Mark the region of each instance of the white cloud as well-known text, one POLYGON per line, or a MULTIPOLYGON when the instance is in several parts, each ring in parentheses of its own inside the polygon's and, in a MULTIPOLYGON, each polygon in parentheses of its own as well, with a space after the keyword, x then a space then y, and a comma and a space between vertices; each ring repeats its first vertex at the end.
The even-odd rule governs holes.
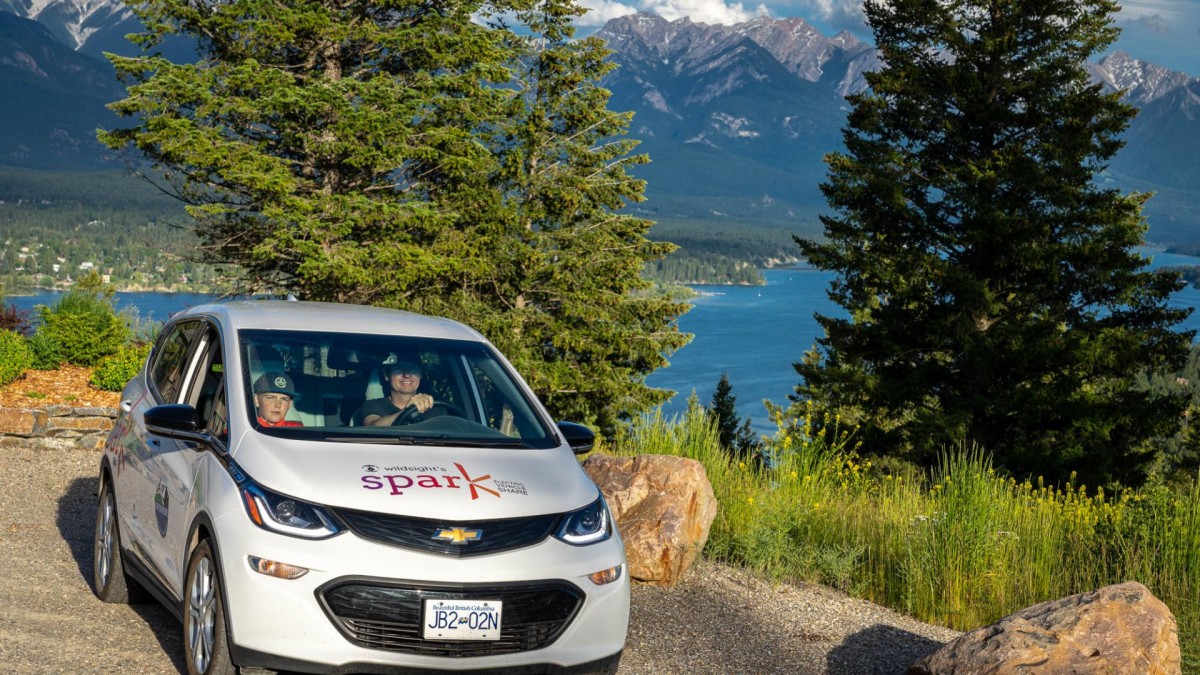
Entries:
POLYGON ((732 24, 748 21, 756 16, 769 14, 766 7, 761 4, 752 9, 747 9, 741 2, 727 2, 723 0, 642 0, 640 10, 655 14, 671 21, 686 17, 697 23, 722 24, 732 24))
POLYGON ((863 0, 783 0, 783 2, 772 4, 773 13, 782 16, 798 16, 839 29, 846 29, 857 32, 863 31, 865 26, 865 16, 862 8, 863 0))
POLYGON ((1166 34, 1171 32, 1169 22, 1160 14, 1146 14, 1134 18, 1132 22, 1141 26, 1155 33, 1166 34))
POLYGON ((1128 0, 1121 3, 1121 9, 1117 17, 1118 23, 1126 25, 1134 24, 1159 32, 1172 32, 1186 26, 1196 25, 1200 18, 1200 3, 1195 0, 1128 0))
POLYGON ((598 27, 603 25, 611 19, 635 13, 639 11, 637 7, 607 0, 582 0, 579 4, 589 10, 586 14, 576 20, 577 25, 583 27, 598 27))

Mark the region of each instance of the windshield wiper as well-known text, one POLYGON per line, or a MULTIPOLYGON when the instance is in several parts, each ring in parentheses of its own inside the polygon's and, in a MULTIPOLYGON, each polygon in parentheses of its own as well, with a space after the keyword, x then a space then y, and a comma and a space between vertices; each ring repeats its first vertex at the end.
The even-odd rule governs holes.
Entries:
POLYGON ((428 436, 387 436, 363 435, 361 436, 329 436, 324 439, 331 442, 429 446, 441 447, 454 446, 476 448, 515 448, 532 449, 532 446, 519 439, 474 439, 458 438, 446 435, 428 436))
POLYGON ((459 439, 455 444, 465 447, 480 448, 512 448, 533 449, 533 446, 519 439, 487 439, 473 440, 459 439))
POLYGON ((359 443, 426 446, 444 446, 460 444, 445 436, 394 436, 382 435, 342 436, 326 436, 325 441, 347 443, 359 443))

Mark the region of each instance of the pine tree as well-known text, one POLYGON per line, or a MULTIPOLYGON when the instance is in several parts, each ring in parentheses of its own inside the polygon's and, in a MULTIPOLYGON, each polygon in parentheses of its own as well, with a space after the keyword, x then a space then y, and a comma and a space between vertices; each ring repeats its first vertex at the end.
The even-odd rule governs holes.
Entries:
POLYGON ((641 200, 643 185, 624 174, 633 142, 621 139, 630 118, 606 110, 608 95, 595 81, 609 69, 601 43, 592 39, 571 42, 571 19, 583 11, 571 2, 527 0, 339 3, 327 0, 281 3, 240 0, 202 5, 181 0, 148 0, 135 6, 148 28, 142 57, 110 57, 130 96, 110 106, 133 125, 99 134, 111 148, 134 147, 164 173, 166 186, 188 203, 207 261, 237 264, 244 271, 248 290, 285 289, 305 299, 377 304, 451 316, 479 328, 509 356, 556 415, 607 427, 668 397, 643 382, 685 338, 672 323, 686 306, 641 295, 644 262, 663 256, 671 247, 644 239, 650 222, 614 213, 628 201, 641 200), (199 38, 201 61, 176 65, 150 53, 157 43, 172 33, 199 38), (495 18, 513 16, 528 24, 509 31, 495 18))
POLYGON ((736 412, 736 398, 732 393, 732 388, 727 372, 723 372, 713 394, 708 412, 709 416, 715 420, 721 445, 726 448, 732 450, 736 447, 737 432, 740 421, 736 412))
POLYGON ((736 397, 732 393, 732 387, 727 372, 723 372, 716 387, 707 412, 716 424, 721 445, 735 457, 742 460, 750 459, 758 449, 757 439, 751 427, 749 418, 742 420, 738 415, 736 409, 736 397))
POLYGON ((827 334, 796 368, 804 380, 796 391, 863 424, 867 448, 906 453, 925 464, 956 440, 967 439, 994 453, 998 464, 1018 474, 1064 479, 1075 470, 1084 481, 1139 481, 1149 455, 1147 440, 1173 433, 1184 405, 1180 397, 1133 390, 1133 376, 1141 370, 1180 367, 1192 335, 1173 330, 1188 312, 1166 307, 1168 295, 1180 287, 1176 276, 1151 273, 1133 247, 1143 243, 1145 226, 1140 207, 1148 196, 1119 194, 1094 180, 1116 151, 1134 110, 1089 81, 1084 60, 1113 43, 1115 3, 1105 0, 969 0, 954 3, 926 0, 869 1, 864 7, 886 67, 866 76, 871 90, 851 97, 852 109, 843 133, 846 151, 828 156, 829 174, 823 191, 835 215, 824 217, 825 241, 797 241, 813 266, 837 273, 830 292, 849 318, 818 317, 827 334))
POLYGON ((641 274, 647 262, 661 258, 675 247, 645 238, 652 222, 617 212, 627 203, 643 200, 644 182, 626 175, 627 167, 648 161, 645 156, 631 154, 638 142, 624 138, 632 115, 608 110, 609 92, 598 83, 614 66, 607 58, 611 53, 597 37, 574 39, 573 21, 585 11, 571 0, 543 0, 515 16, 523 30, 508 33, 515 59, 511 89, 516 94, 506 101, 504 123, 492 128, 488 144, 496 150, 497 166, 487 189, 462 194, 472 200, 460 208, 487 226, 477 232, 464 273, 454 280, 455 292, 416 301, 424 310, 464 319, 484 332, 512 361, 553 411, 611 430, 622 417, 665 402, 672 393, 646 387, 645 377, 667 363, 665 357, 690 339, 676 329, 673 321, 687 309, 686 304, 647 292, 651 285, 641 274))
POLYGON ((366 303, 436 285, 437 277, 454 270, 442 251, 459 243, 451 230, 455 215, 439 196, 435 178, 487 170, 491 155, 470 135, 473 126, 495 119, 506 94, 495 85, 508 79, 502 36, 471 21, 480 2, 419 3, 331 2, 270 3, 251 0, 198 4, 180 0, 150 0, 133 6, 149 30, 139 38, 147 54, 130 58, 109 55, 119 76, 129 85, 129 97, 109 106, 134 126, 100 133, 100 139, 116 150, 130 145, 166 173, 165 186, 187 204, 208 261, 234 263, 245 269, 249 291, 283 287, 304 298, 366 303), (176 65, 150 51, 173 33, 197 38, 201 61, 176 65), (433 166, 438 172, 415 172, 433 166))

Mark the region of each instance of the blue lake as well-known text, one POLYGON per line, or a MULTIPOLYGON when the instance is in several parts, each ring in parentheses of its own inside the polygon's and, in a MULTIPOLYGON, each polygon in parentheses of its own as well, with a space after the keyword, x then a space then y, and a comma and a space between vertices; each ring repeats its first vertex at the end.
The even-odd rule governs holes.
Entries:
MULTIPOLYGON (((814 313, 836 315, 841 311, 825 294, 831 274, 814 270, 782 268, 764 271, 766 286, 694 286, 702 295, 693 300, 694 308, 679 320, 681 330, 695 335, 693 341, 670 357, 671 366, 656 372, 647 379, 650 385, 679 392, 663 409, 668 416, 685 411, 687 396, 694 390, 702 404, 708 405, 722 372, 728 372, 739 415, 750 418, 759 432, 771 431, 762 402, 764 398, 782 404, 799 380, 791 364, 800 360, 820 334, 814 313)), ((183 293, 117 293, 117 307, 135 307, 142 319, 165 320, 171 313, 206 301, 213 296, 183 293)), ((1153 256, 1153 266, 1174 265, 1200 265, 1200 258, 1149 251, 1145 253, 1153 256)), ((44 291, 36 295, 9 298, 19 309, 53 303, 59 294, 44 291)), ((1200 307, 1200 290, 1188 286, 1174 296, 1170 304, 1179 307, 1200 307)), ((1183 328, 1200 330, 1200 311, 1183 323, 1183 328)))
MULTIPOLYGON (((135 309, 141 319, 149 321, 165 321, 173 313, 194 305, 203 304, 215 296, 205 294, 185 293, 134 292, 117 292, 114 303, 118 310, 129 308, 135 309)), ((20 309, 30 310, 39 305, 53 305, 62 293, 53 291, 41 291, 33 295, 8 297, 6 301, 20 309)))

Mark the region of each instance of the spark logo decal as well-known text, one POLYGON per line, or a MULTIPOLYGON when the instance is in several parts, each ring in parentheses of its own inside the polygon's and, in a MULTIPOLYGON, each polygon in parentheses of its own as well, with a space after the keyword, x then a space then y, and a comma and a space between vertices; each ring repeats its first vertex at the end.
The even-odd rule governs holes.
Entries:
POLYGON ((470 500, 479 500, 484 492, 500 499, 505 494, 529 496, 525 482, 494 479, 490 473, 472 477, 463 464, 453 462, 457 475, 447 467, 435 466, 382 466, 370 464, 360 465, 363 472, 359 477, 361 488, 398 497, 414 490, 440 489, 451 490, 469 490, 470 500))
POLYGON ((476 478, 471 478, 463 466, 455 461, 454 465, 458 468, 464 479, 468 482, 471 494, 471 499, 475 500, 479 498, 479 490, 482 490, 498 498, 500 497, 499 492, 490 488, 478 485, 478 481, 491 480, 491 474, 486 474, 476 478))
POLYGON ((168 489, 165 481, 162 481, 157 488, 154 501, 155 509, 156 522, 160 535, 166 537, 169 519, 170 499, 168 489))

